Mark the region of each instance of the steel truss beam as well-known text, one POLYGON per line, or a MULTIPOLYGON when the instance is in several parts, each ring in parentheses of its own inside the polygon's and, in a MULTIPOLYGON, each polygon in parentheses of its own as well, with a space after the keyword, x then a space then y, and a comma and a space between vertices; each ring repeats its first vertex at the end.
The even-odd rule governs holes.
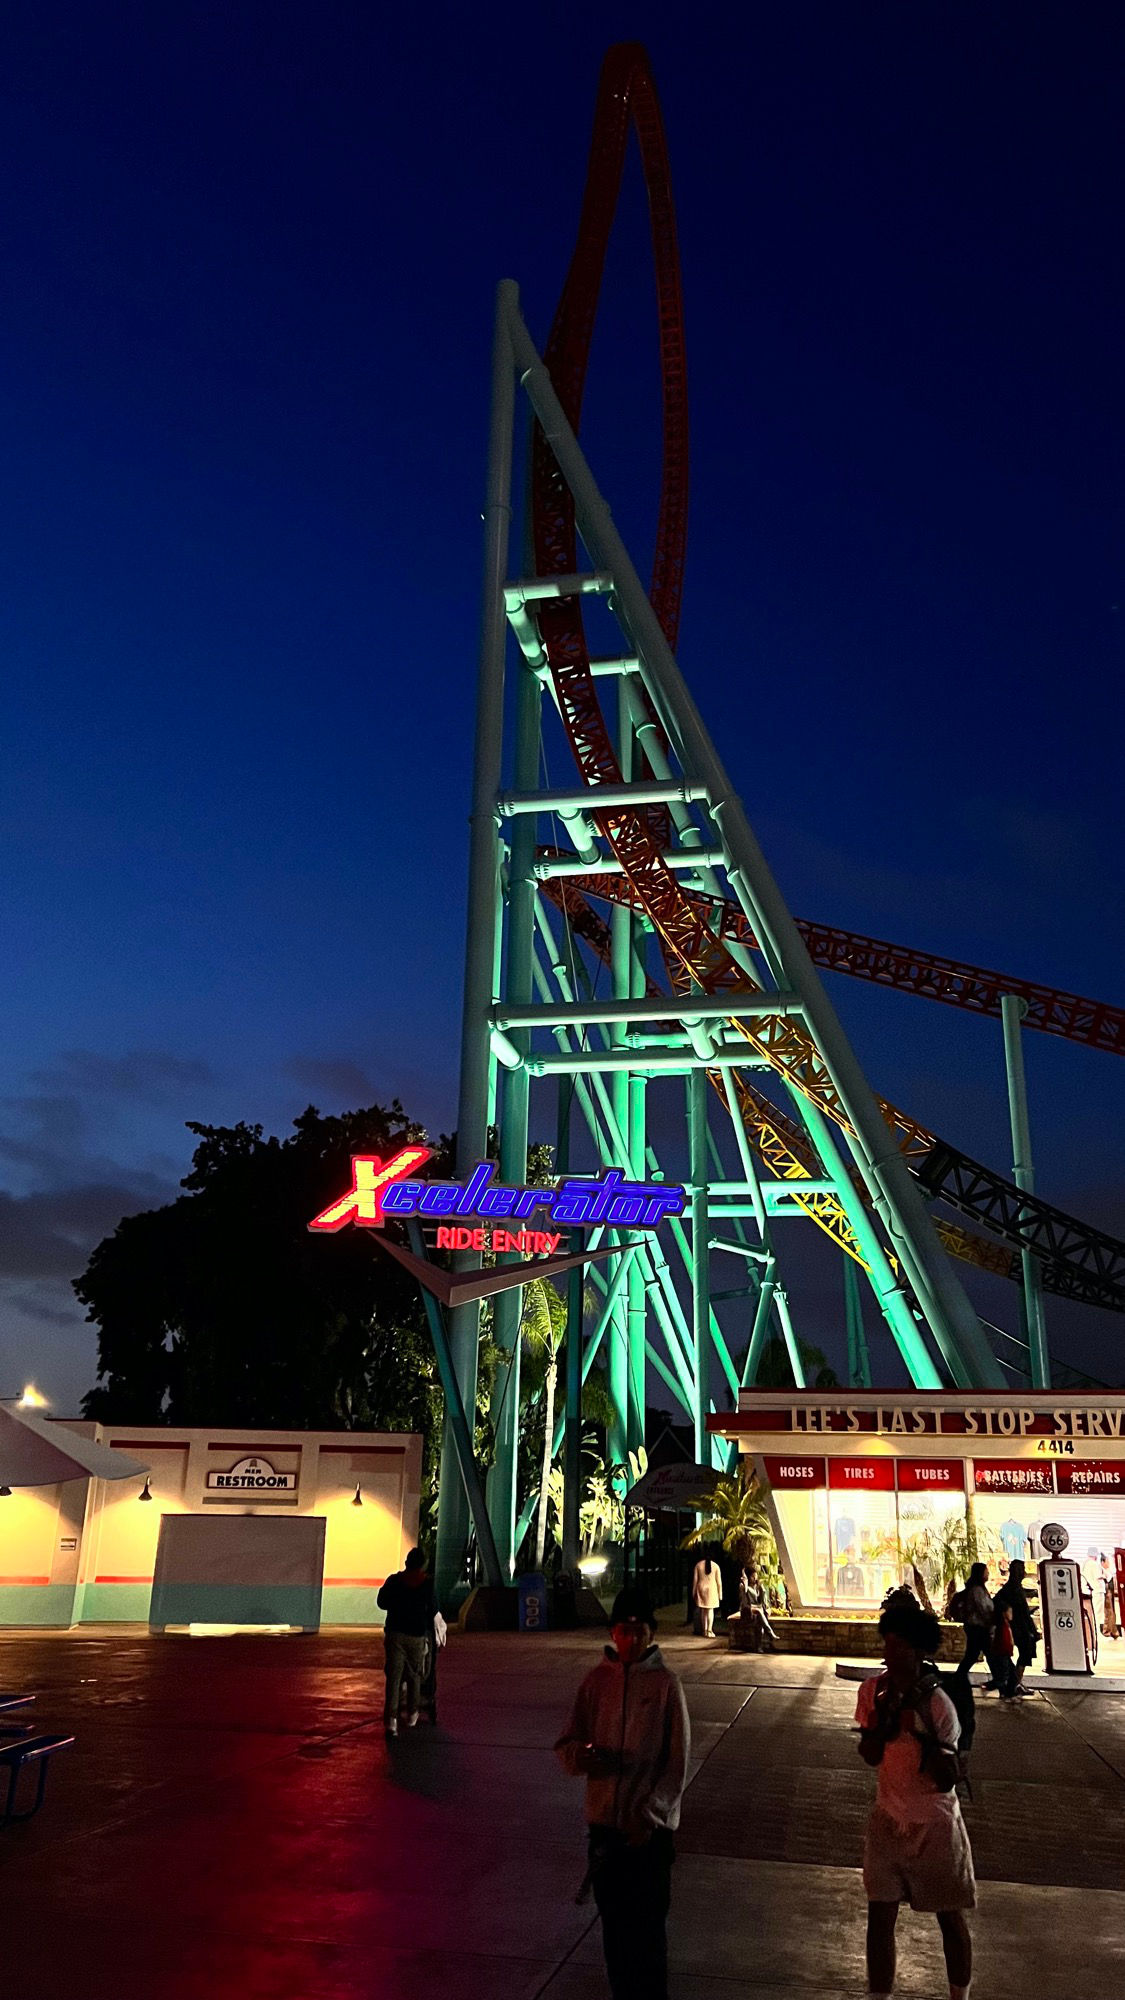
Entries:
MULTIPOLYGON (((1002 1175, 966 1155, 883 1098, 876 1099, 912 1173, 931 1199, 940 1199, 970 1219, 991 1228, 1019 1253, 1026 1252, 1045 1262, 1042 1285, 1056 1294, 1114 1310, 1125 1310, 1125 1244, 1017 1188, 1002 1175)), ((564 878, 570 901, 586 897, 634 903, 638 894, 625 877, 594 870, 564 878)), ((979 1248, 981 1240, 954 1236, 951 1225, 945 1225, 943 1241, 954 1254, 1018 1280, 1020 1265, 996 1245, 993 1258, 979 1248)), ((685 891, 702 908, 714 908, 721 934, 750 948, 755 936, 742 911, 732 903, 685 891)), ((549 895, 558 892, 556 877, 543 883, 549 895)), ((840 1123, 839 1107, 826 1102, 825 1109, 840 1123)))
MULTIPOLYGON (((610 1444, 617 1455, 642 1436, 647 1363, 691 1414, 701 1451, 713 1381, 751 1383, 775 1313, 798 1381, 802 1366, 770 1230, 779 1210, 811 1217, 867 1275, 914 1382, 936 1388, 944 1373, 958 1383, 999 1387, 1004 1376, 939 1242, 924 1196, 936 1178, 943 1199, 986 1218, 1045 1268, 1125 1296, 1125 1248, 1002 1183, 872 1094, 817 976, 818 963, 986 1012, 994 1010, 987 974, 792 920, 673 657, 683 573, 687 483, 686 391, 675 228, 659 110, 643 51, 615 48, 604 69, 578 246, 543 359, 521 319, 515 284, 499 287, 494 359, 458 1131, 458 1172, 485 1154, 490 1123, 499 1120, 504 1176, 517 1178, 526 1159, 530 1084, 553 1075, 559 1098, 559 1160, 568 1159, 571 1106, 583 1117, 600 1161, 640 1176, 655 1166, 646 1093, 657 1078, 685 1075, 691 1218, 668 1231, 685 1269, 677 1280, 658 1240, 628 1252, 596 1278, 604 1299, 593 1335, 584 1341, 580 1297, 570 1286, 567 1368, 565 1541, 576 1547, 577 1398, 585 1371, 605 1352, 615 1412, 610 1444), (576 439, 591 328, 630 120, 637 130, 648 182, 660 310, 665 452, 652 589, 646 596, 576 439), (516 382, 532 411, 530 575, 510 579, 510 528, 516 382), (539 737, 543 694, 556 707, 578 767, 574 784, 547 784, 539 737), (743 1179, 726 1180, 707 1123, 715 1091, 731 1113, 743 1179), (618 621, 617 650, 591 660, 580 607, 590 597, 618 621), (503 756, 506 629, 519 647, 515 756, 503 756), (731 1294, 711 1288, 711 1243, 743 1255, 748 1283, 731 1294), (715 1314, 719 1301, 745 1302, 737 1361, 715 1314), (589 948, 610 970, 613 999, 592 998, 582 953, 589 948), (537 847, 540 815, 566 827, 571 851, 537 847), (749 1073, 772 1069, 792 1108, 779 1111, 749 1073), (547 917, 547 898, 565 914, 568 936, 560 944, 547 917), (591 911, 585 894, 610 897, 610 926, 591 911), (757 1228, 752 1243, 717 1232, 741 1231, 743 1216, 757 1228), (648 968, 659 950, 662 984, 648 968), (613 696, 611 720, 597 688, 613 696)), ((509 1291, 496 1319, 508 1377, 495 1409, 498 1445, 488 1504, 501 1570, 509 1570, 530 1511, 515 1492, 520 1293, 509 1291)), ((1004 979, 1001 990, 1027 1000, 1029 1025, 1114 1047, 1110 1010, 1004 979)), ((438 1581, 447 1596, 461 1566, 468 1520, 447 1420, 439 1517, 438 1581)), ((475 1402, 478 1316, 467 1307, 454 1316, 444 1367, 466 1422, 475 1402)), ((849 1279, 850 1362, 864 1370, 862 1317, 849 1279)), ((941 1224, 950 1247, 972 1251, 969 1231, 941 1224)), ((1011 1247, 984 1243, 975 1261, 1012 1259, 1011 1247)))

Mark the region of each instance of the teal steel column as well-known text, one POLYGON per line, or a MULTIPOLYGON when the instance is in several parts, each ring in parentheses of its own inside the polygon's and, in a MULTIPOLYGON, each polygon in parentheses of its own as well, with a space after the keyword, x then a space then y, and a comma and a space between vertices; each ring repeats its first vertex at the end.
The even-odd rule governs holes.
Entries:
MULTIPOLYGON (((627 1290, 627 1346, 629 1373, 628 1437, 629 1450, 636 1450, 645 1443, 646 1383, 646 1313, 647 1297, 643 1266, 634 1258, 630 1266, 627 1290)), ((634 1073, 628 1077, 629 1105, 630 1177, 639 1180, 645 1179, 646 1106, 646 1078, 634 1073)))
MULTIPOLYGON (((583 1316, 583 1272, 578 1267, 568 1275, 563 1428, 563 1457, 562 1568, 575 1573, 580 1554, 581 1448, 581 1411, 583 1380, 582 1328, 583 1316)), ((559 1078, 556 1165, 561 1175, 569 1171, 574 1078, 559 1078)), ((570 1232, 570 1253, 577 1253, 582 1247, 579 1231, 570 1232)))
POLYGON ((869 1389, 872 1385, 869 1354, 862 1314, 862 1295, 858 1268, 853 1260, 845 1254, 843 1258, 843 1276, 847 1338, 847 1370, 849 1387, 869 1389))
MULTIPOLYGON (((630 1263, 627 1287, 626 1340, 628 1379, 627 1445, 633 1453, 645 1444, 646 1382, 646 1311, 647 1297, 643 1267, 636 1258, 630 1263)), ((646 1115, 647 1080, 641 1067, 627 1075, 624 1108, 629 1148, 628 1172, 632 1179, 645 1179, 646 1115)), ((643 956, 645 936, 642 918, 627 910, 628 959, 622 970, 622 981, 634 1001, 646 998, 643 956)), ((632 711, 626 695, 627 680, 618 681, 618 732, 623 776, 630 781, 638 776, 632 711)))
MULTIPOLYGON (((487 1584, 500 1585, 503 1579, 487 1509, 484 1487, 474 1455, 473 1434, 462 1402, 447 1335, 443 1308, 435 1296, 425 1287, 420 1287, 431 1334, 448 1418, 453 1434, 457 1465, 468 1508, 477 1533, 481 1562, 487 1584)), ((406 1225, 411 1248, 416 1256, 425 1257, 426 1252, 420 1222, 411 1218, 406 1225)), ((449 1477, 455 1476, 451 1467, 449 1477)))
POLYGON ((690 1072, 687 1080, 689 1161, 691 1179, 693 1348, 694 1354, 694 1406, 693 1415, 696 1464, 711 1464, 711 1442, 705 1425, 709 1407, 709 1350, 710 1316, 707 1123, 707 1073, 701 1069, 690 1072))
MULTIPOLYGON (((628 1448, 634 1443, 635 1419, 630 1391, 632 1382, 630 1343, 630 1291, 628 1285, 610 1321, 608 1341, 608 1383, 612 1416, 608 1450, 610 1464, 626 1464, 628 1448)), ((632 995, 633 914, 627 907, 614 905, 610 916, 613 1001, 628 1000, 632 995)), ((616 1127, 624 1140, 624 1149, 614 1163, 630 1174, 630 1073, 625 1069, 610 1073, 609 1088, 616 1127)), ((618 713, 619 721, 618 749, 624 781, 632 779, 632 729, 619 687, 618 713)), ((627 1049, 628 1014, 611 1024, 611 1049, 627 1049)))
MULTIPOLYGON (((1001 1007, 1013 1152, 1013 1177, 1018 1188, 1025 1193, 1034 1193, 1034 1178, 1021 1032, 1021 1023, 1027 1011, 1026 1001, 1016 996, 1002 995, 1001 1007)), ((1050 1368, 1040 1270, 1037 1258, 1025 1248, 1021 1253, 1026 1323, 1032 1388, 1050 1388, 1050 1368)))
POLYGON ((710 816, 729 857, 728 879, 756 934, 777 985, 800 996, 806 1024, 835 1087, 852 1138, 855 1161, 899 1255, 906 1262, 934 1336, 951 1369, 973 1379, 981 1387, 1003 1387, 1003 1375, 977 1317, 934 1232, 920 1192, 870 1090, 747 819, 744 810, 694 704, 661 626, 517 307, 510 312, 510 331, 521 379, 574 501, 579 531, 596 568, 613 576, 614 611, 636 650, 646 682, 676 746, 684 774, 683 799, 690 800, 697 784, 704 788, 710 816))
MULTIPOLYGON (((495 1456, 488 1480, 489 1511, 499 1556, 507 1578, 514 1573, 520 1407, 521 1326, 524 1292, 521 1285, 496 1296, 493 1332, 504 1358, 498 1366, 491 1403, 495 1456)), ((507 958, 503 970, 503 993, 509 1005, 526 1007, 532 1001, 536 887, 534 870, 537 823, 533 815, 519 815, 512 824, 508 872, 507 958)), ((500 1135, 500 1179, 507 1185, 521 1185, 526 1178, 527 1164, 530 1076, 522 1062, 518 1069, 504 1071, 500 1135)), ((521 788, 533 786, 539 773, 541 683, 522 659, 517 670, 515 781, 521 788)), ((531 1047, 530 1030, 515 1027, 509 1037, 522 1057, 531 1047)), ((520 1262, 519 1258, 506 1255, 497 1260, 502 1263, 520 1262)))
MULTIPOLYGON (((456 1173, 464 1179, 486 1151, 489 1119, 490 1034, 499 905, 499 848, 495 814, 502 773, 504 675, 507 624, 504 592, 509 560, 515 379, 509 329, 518 306, 518 288, 505 280, 498 289, 492 361, 492 403, 485 512, 483 580, 470 838, 456 1173)), ((459 1465, 458 1444, 452 1411, 445 1409, 438 1508, 435 1580, 439 1595, 447 1604, 461 1582, 469 1529, 469 1507, 459 1465)), ((480 1306, 474 1303, 457 1308, 450 1316, 450 1362, 471 1432, 476 1406, 480 1306)), ((479 1258, 470 1252, 458 1255, 462 1268, 479 1268, 479 1258)))

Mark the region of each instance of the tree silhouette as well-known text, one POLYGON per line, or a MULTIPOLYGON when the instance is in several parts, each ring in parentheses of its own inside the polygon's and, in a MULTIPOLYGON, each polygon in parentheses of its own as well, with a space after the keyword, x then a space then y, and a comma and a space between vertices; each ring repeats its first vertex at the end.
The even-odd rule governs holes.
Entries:
MULTIPOLYGON (((74 1290, 98 1329, 99 1382, 83 1401, 85 1415, 119 1423, 217 1424, 288 1428, 407 1428, 422 1432, 432 1460, 441 1405, 432 1349, 416 1285, 357 1228, 327 1237, 308 1233, 307 1222, 350 1182, 352 1153, 387 1154, 426 1136, 397 1101, 330 1118, 309 1106, 283 1141, 243 1122, 228 1128, 189 1124, 198 1141, 183 1195, 160 1209, 128 1217, 95 1250, 74 1290)), ((449 1172, 449 1141, 436 1143, 435 1173, 449 1172)))

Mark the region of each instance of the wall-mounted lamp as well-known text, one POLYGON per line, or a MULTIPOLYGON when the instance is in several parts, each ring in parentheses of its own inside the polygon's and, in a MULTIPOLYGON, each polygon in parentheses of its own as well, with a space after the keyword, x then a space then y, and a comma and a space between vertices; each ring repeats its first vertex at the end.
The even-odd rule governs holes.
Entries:
POLYGON ((149 1478, 146 1476, 142 1490, 138 1496, 139 1501, 144 1502, 151 1502, 154 1496, 152 1495, 149 1478))
POLYGON ((360 1484, 357 1483, 355 1492, 351 1505, 358 1507, 363 1505, 361 1490, 360 1484))

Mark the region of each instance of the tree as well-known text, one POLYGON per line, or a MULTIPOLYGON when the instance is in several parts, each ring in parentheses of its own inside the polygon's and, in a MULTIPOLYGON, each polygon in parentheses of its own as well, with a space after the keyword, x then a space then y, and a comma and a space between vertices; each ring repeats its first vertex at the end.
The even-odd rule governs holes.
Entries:
MULTIPOLYGON (((261 1125, 188 1126, 198 1140, 184 1194, 163 1208, 127 1218, 96 1248, 74 1290, 98 1329, 99 1382, 83 1401, 85 1415, 121 1423, 232 1424, 284 1428, 395 1428, 421 1431, 432 1468, 442 1403, 428 1331, 416 1286, 400 1267, 379 1253, 365 1232, 348 1228, 330 1239, 308 1234, 307 1222, 350 1182, 352 1153, 388 1153, 425 1135, 396 1102, 328 1118, 309 1106, 284 1140, 264 1136, 261 1125)), ((448 1141, 436 1146, 438 1173, 447 1169, 448 1141)))
MULTIPOLYGON (((755 1386, 762 1388, 788 1388, 794 1383, 793 1370, 785 1343, 774 1334, 764 1347, 755 1378, 755 1386)), ((796 1344, 801 1360, 807 1386, 818 1388, 839 1387, 837 1376, 824 1353, 798 1336, 796 1344)))
POLYGON ((554 1436, 559 1354, 565 1340, 567 1327, 567 1304, 555 1286, 537 1278, 524 1287, 521 1335, 529 1350, 545 1362, 545 1372, 543 1389, 544 1425, 535 1546, 535 1568, 541 1570, 544 1562, 554 1436))
POLYGON ((995 1530, 962 1513, 952 1513, 926 1523, 910 1534, 889 1534, 876 1547, 876 1551, 912 1568, 916 1594, 927 1608, 934 1608, 930 1600, 936 1597, 938 1608, 943 1612, 956 1583, 966 1583, 971 1566, 980 1560, 997 1566, 1004 1555, 1003 1545, 995 1530))
POLYGON ((710 1496, 700 1496, 700 1507, 707 1510, 703 1518, 684 1538, 681 1547, 687 1549, 717 1543, 744 1565, 755 1558, 759 1548, 767 1553, 774 1548, 774 1536, 761 1490, 755 1478, 744 1485, 737 1477, 722 1477, 717 1482, 710 1496))

